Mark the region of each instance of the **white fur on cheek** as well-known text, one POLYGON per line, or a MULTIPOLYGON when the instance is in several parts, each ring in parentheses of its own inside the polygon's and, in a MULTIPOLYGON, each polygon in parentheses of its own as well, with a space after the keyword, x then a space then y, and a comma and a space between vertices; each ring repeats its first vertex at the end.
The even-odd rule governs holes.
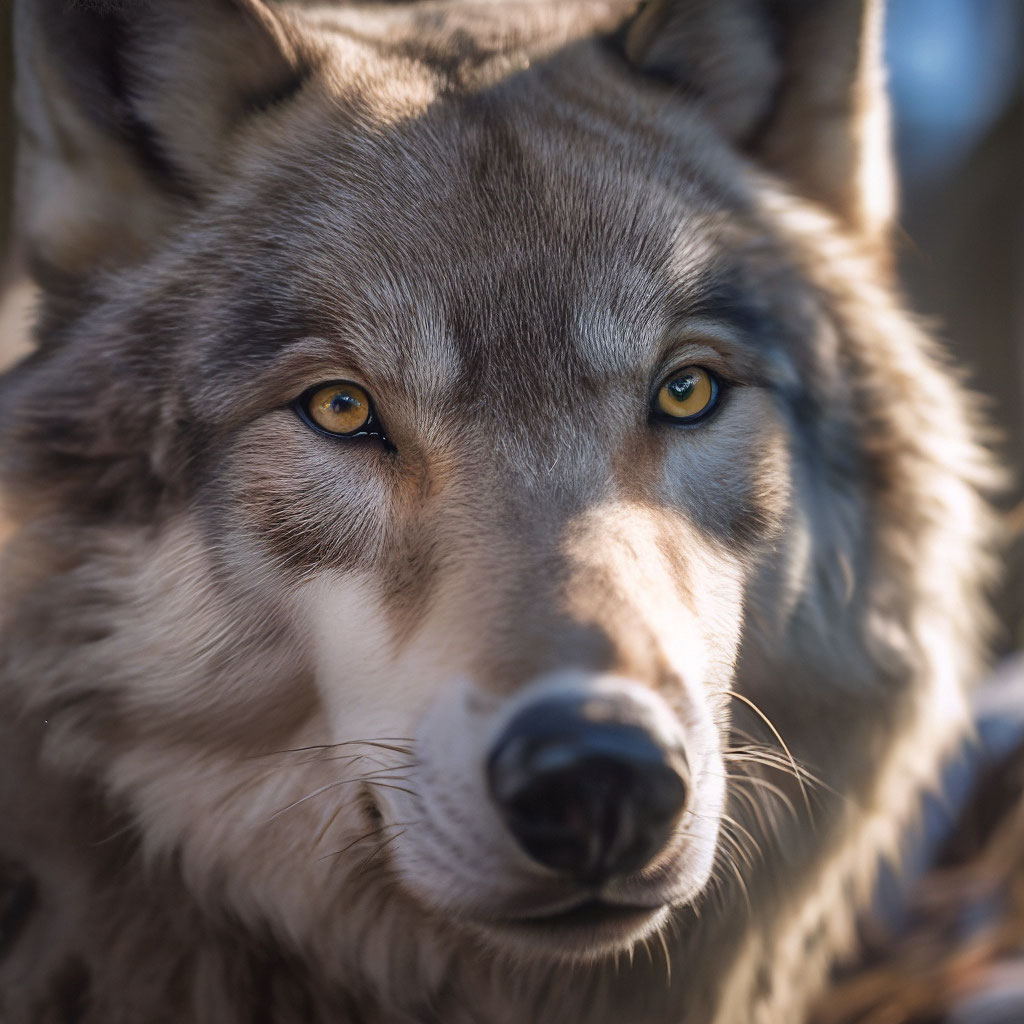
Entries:
MULTIPOLYGON (((170 730, 166 738, 128 747, 110 761, 106 773, 107 787, 131 805, 142 832, 144 854, 153 866, 174 858, 194 896, 213 908, 227 907, 255 927, 269 927, 294 947, 316 955, 328 977, 373 971, 383 989, 402 987, 444 974, 445 934, 424 944, 422 915, 395 887, 365 814, 361 799, 365 777, 394 778, 410 761, 401 739, 413 736, 418 707, 432 690, 415 662, 399 659, 371 579, 353 574, 333 574, 291 592, 286 612, 301 637, 304 665, 312 661, 318 699, 304 723, 264 753, 192 743, 186 734, 170 730), (389 738, 384 748, 363 741, 389 738)), ((165 558, 179 569, 175 576, 152 571, 135 577, 151 589, 149 600, 136 602, 137 612, 154 618, 150 628, 174 618, 187 591, 192 605, 203 590, 202 560, 188 557, 197 542, 187 530, 171 530, 160 550, 146 549, 147 566, 165 558)), ((168 702, 176 693, 206 699, 209 713, 227 714, 216 677, 201 685, 187 673, 200 671, 207 662, 196 654, 190 663, 183 648, 180 663, 164 673, 162 688, 150 698, 168 702)), ((228 643, 238 633, 211 603, 202 607, 209 636, 223 636, 228 643)), ((376 787, 387 823, 411 819, 386 806, 391 789, 376 787)), ((267 666, 285 698, 296 682, 274 664, 267 666)), ((233 698, 245 702, 244 687, 233 698)), ((204 651, 198 641, 189 650, 204 651)))
POLYGON ((309 630, 314 653, 315 682, 331 733, 321 742, 337 742, 383 737, 410 737, 414 710, 423 700, 422 680, 417 673, 398 669, 394 635, 373 577, 367 573, 327 573, 301 589, 297 598, 309 630))

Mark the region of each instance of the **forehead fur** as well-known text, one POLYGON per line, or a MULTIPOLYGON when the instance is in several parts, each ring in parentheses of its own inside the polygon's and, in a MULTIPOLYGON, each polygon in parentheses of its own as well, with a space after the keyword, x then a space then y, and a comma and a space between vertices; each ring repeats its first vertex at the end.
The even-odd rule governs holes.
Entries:
MULTIPOLYGON (((815 303, 754 201, 756 174, 699 112, 661 84, 636 75, 605 37, 572 39, 608 29, 620 15, 600 4, 568 14, 557 5, 443 7, 432 4, 399 13, 356 9, 296 15, 311 53, 302 79, 241 130, 219 189, 172 233, 161 253, 98 287, 92 309, 73 326, 78 352, 57 359, 46 384, 75 405, 86 393, 94 403, 100 374, 114 422, 130 417, 130 442, 122 429, 99 445, 115 459, 128 443, 151 464, 196 466, 203 439, 282 405, 318 380, 347 375, 402 396, 423 432, 456 384, 477 413, 504 410, 528 393, 547 419, 585 414, 577 388, 594 397, 618 382, 642 396, 682 320, 689 316, 726 317, 761 364, 749 382, 784 384, 785 359, 822 359, 821 326, 815 303), (102 367, 117 362, 116 382, 102 367)), ((78 447, 73 412, 61 446, 78 447)))
MULTIPOLYGON (((453 374, 500 388, 511 364, 523 373, 556 357, 591 375, 647 374, 679 317, 708 312, 730 318, 760 345, 786 337, 773 321, 800 304, 771 297, 798 287, 751 203, 742 163, 697 115, 653 86, 637 83, 598 43, 588 43, 480 89, 448 89, 427 64, 405 72, 419 104, 409 116, 387 121, 368 103, 358 112, 343 105, 331 77, 307 87, 271 129, 286 136, 257 162, 239 158, 238 177, 185 239, 182 271, 171 255, 162 278, 176 309, 183 303, 176 276, 199 271, 205 290, 191 310, 202 329, 201 377, 229 376, 244 351, 244 370, 279 357, 290 342, 324 337, 336 345, 339 359, 391 385, 413 382, 442 390, 453 374), (568 85, 588 76, 595 96, 567 95, 568 85), (631 97, 635 107, 627 122, 618 113, 631 97)), ((387 81, 392 98, 402 85, 387 81)))

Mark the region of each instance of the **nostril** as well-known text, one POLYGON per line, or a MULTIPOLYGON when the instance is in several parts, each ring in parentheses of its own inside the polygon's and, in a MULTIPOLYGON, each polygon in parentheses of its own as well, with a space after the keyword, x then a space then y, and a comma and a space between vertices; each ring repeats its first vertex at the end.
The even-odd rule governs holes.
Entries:
POLYGON ((557 697, 535 703, 516 716, 501 735, 488 761, 488 780, 493 798, 516 841, 535 861, 590 885, 643 868, 666 844, 687 800, 686 765, 682 752, 668 752, 644 727, 632 723, 587 717, 585 701, 574 697, 557 697))

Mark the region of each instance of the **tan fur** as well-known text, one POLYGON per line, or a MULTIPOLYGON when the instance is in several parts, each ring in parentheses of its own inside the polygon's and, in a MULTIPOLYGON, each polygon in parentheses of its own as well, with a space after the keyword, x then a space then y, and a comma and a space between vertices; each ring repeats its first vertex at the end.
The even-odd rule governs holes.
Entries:
POLYGON ((850 934, 853 917, 967 723, 965 694, 982 659, 990 520, 981 494, 994 480, 967 396, 887 283, 891 198, 875 4, 676 0, 634 11, 629 3, 264 4, 261 0, 180 0, 67 7, 55 0, 22 0, 18 9, 22 230, 43 295, 36 352, 0 379, 0 467, 7 520, 0 597, 0 864, 31 898, 0 958, 0 1019, 201 1024, 329 1022, 795 1024, 850 934), (487 792, 483 764, 500 729, 529 701, 560 692, 591 695, 688 754, 692 797, 668 844, 644 870, 608 883, 606 897, 652 906, 641 925, 571 938, 510 920, 574 895, 515 846, 487 792), (310 386, 342 378, 370 392, 389 442, 312 433, 290 406, 310 386), (649 416, 659 383, 686 365, 704 365, 726 381, 720 408, 700 426, 673 428, 649 416))

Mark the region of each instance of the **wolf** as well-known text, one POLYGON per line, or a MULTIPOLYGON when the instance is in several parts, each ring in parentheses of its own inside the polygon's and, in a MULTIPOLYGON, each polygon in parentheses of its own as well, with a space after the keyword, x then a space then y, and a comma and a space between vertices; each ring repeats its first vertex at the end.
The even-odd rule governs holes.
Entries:
POLYGON ((939 348, 905 310, 892 273, 893 192, 878 4, 864 0, 513 0, 331 5, 257 0, 17 1, 18 224, 40 293, 33 351, 0 381, 0 459, 4 539, 0 601, 0 873, 4 879, 0 1019, 91 1024, 551 1024, 795 1024, 851 938, 852 920, 968 722, 966 694, 984 656, 992 532, 985 494, 994 478, 974 403, 939 348))

